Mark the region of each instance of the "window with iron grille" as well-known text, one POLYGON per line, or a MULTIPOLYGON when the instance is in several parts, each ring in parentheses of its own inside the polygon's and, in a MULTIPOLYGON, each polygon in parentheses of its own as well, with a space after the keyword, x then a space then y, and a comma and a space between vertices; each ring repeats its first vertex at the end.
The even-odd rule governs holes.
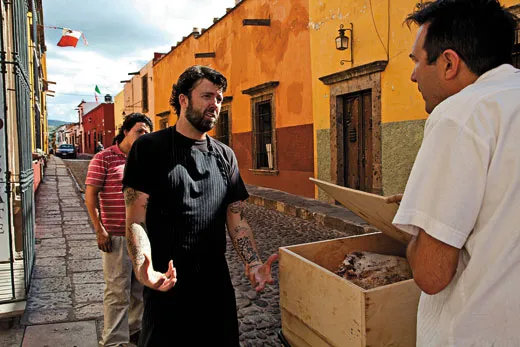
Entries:
POLYGON ((216 129, 215 138, 228 146, 231 146, 231 118, 230 109, 229 105, 223 105, 216 125, 216 129))
POLYGON ((142 112, 145 113, 149 111, 148 92, 148 76, 146 75, 144 75, 141 80, 142 84, 142 112))
POLYGON ((275 132, 274 119, 273 94, 268 94, 252 99, 253 113, 253 161, 254 169, 265 170, 276 170, 275 149, 275 143, 274 136, 275 132))
POLYGON ((252 134, 252 158, 253 166, 249 171, 256 175, 278 175, 277 164, 276 135, 276 121, 275 94, 276 87, 279 85, 279 81, 269 81, 241 91, 242 93, 251 96, 252 134))

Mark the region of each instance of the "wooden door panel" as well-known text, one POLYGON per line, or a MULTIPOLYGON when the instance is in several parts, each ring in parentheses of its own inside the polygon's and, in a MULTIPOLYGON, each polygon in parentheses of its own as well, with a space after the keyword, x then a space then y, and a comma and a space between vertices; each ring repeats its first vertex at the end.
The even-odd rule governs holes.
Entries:
POLYGON ((360 109, 360 101, 359 97, 352 97, 347 99, 345 104, 344 139, 343 138, 345 156, 344 161, 346 166, 345 171, 345 186, 355 189, 359 189, 359 131, 360 109))
POLYGON ((364 183, 361 190, 366 191, 372 191, 372 159, 373 155, 372 146, 372 114, 371 91, 363 92, 363 127, 363 132, 364 146, 362 155, 363 155, 362 165, 363 169, 362 179, 364 183))
POLYGON ((345 96, 343 100, 343 141, 344 185, 349 188, 366 191, 372 191, 372 115, 371 90, 351 95, 345 96))

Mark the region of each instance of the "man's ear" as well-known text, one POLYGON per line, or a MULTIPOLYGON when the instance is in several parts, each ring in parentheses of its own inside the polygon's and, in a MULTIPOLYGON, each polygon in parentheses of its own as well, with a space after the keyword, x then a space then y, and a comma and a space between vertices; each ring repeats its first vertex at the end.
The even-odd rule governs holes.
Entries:
POLYGON ((457 77, 459 73, 462 66, 462 61, 458 53, 451 49, 447 49, 442 53, 440 57, 443 63, 444 73, 446 80, 451 80, 457 77))
POLYGON ((184 94, 180 94, 179 96, 179 100, 180 106, 186 108, 188 105, 189 101, 188 96, 184 94))

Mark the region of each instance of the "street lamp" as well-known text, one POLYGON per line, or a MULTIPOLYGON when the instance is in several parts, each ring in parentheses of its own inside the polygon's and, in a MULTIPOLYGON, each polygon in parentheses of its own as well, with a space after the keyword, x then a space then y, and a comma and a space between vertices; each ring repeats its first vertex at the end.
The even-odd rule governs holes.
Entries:
POLYGON ((341 24, 339 30, 338 28, 339 36, 336 37, 335 41, 337 50, 345 50, 349 48, 349 40, 350 42, 350 60, 341 60, 340 63, 342 65, 346 62, 351 62, 353 65, 353 25, 354 24, 350 23, 350 28, 344 28, 344 24, 341 24), (350 38, 346 35, 345 34, 346 30, 350 32, 350 38))

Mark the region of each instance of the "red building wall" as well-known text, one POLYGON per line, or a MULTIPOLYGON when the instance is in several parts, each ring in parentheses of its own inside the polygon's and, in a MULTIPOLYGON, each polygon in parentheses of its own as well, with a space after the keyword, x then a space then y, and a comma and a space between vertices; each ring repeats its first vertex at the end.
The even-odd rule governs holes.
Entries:
POLYGON ((85 138, 85 148, 83 149, 84 153, 94 154, 95 152, 97 141, 101 141, 104 147, 106 148, 112 145, 112 142, 115 136, 114 104, 110 103, 103 103, 84 115, 82 120, 83 124, 83 135, 85 138))

